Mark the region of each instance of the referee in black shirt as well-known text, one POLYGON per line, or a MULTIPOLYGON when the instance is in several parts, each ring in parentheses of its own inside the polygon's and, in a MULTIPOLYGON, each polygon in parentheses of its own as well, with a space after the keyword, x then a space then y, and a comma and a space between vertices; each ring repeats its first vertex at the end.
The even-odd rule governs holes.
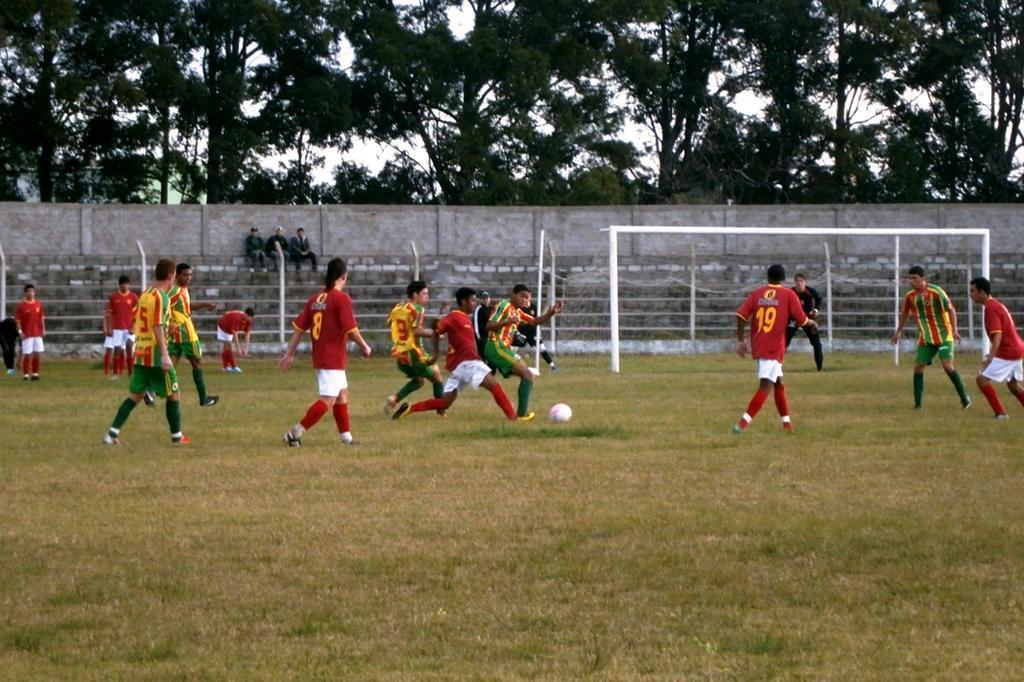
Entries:
MULTIPOLYGON (((822 303, 822 298, 818 291, 807 285, 805 274, 797 273, 794 278, 794 285, 792 289, 800 299, 803 309, 808 318, 816 321, 819 309, 822 303)), ((823 353, 818 326, 808 325, 801 328, 807 335, 813 350, 817 371, 823 371, 823 353)), ((786 331, 786 344, 787 350, 798 328, 791 319, 786 331)))

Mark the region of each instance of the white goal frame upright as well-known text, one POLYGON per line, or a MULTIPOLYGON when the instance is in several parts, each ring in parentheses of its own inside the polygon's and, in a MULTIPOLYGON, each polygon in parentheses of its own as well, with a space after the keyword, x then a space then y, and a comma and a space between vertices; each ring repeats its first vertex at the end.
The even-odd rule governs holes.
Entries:
MULTIPOLYGON (((990 279, 990 253, 991 243, 990 230, 986 228, 876 228, 738 227, 682 226, 634 226, 612 225, 605 229, 609 235, 609 292, 611 371, 615 373, 620 372, 618 252, 618 235, 623 234, 669 234, 692 235, 765 235, 788 236, 798 235, 809 236, 835 235, 842 236, 894 236, 895 308, 894 331, 899 318, 901 294, 900 251, 900 236, 978 236, 982 238, 981 261, 981 275, 990 279)), ((983 330, 982 337, 982 354, 988 354, 989 340, 983 330)), ((894 359, 898 364, 899 344, 894 348, 894 359)))

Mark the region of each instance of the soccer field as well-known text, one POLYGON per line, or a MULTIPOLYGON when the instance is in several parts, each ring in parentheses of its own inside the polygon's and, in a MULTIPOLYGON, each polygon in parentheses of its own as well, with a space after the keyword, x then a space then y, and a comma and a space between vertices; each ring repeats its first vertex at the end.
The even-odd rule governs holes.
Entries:
POLYGON ((1024 669, 1024 494, 1024 410, 1001 388, 1011 420, 997 423, 971 379, 979 360, 966 354, 958 359, 976 404, 964 412, 941 369, 929 368, 923 412, 912 410, 911 367, 893 368, 890 355, 828 355, 821 375, 806 354, 790 354, 786 376, 797 433, 785 435, 770 402, 742 436, 729 433, 757 386, 752 363, 733 356, 624 358, 622 375, 574 370, 542 375, 533 391, 534 423, 506 423, 486 391, 462 393, 447 419, 420 413, 394 423, 382 414, 382 400, 405 381, 387 359, 350 362, 353 447, 341 446, 329 415, 291 450, 280 439, 316 396, 307 357, 285 376, 269 360, 243 361, 244 375, 208 371, 208 386, 223 402, 200 410, 188 370, 182 372, 184 430, 195 443, 174 448, 169 442, 162 404, 134 411, 118 449, 99 444, 126 390, 86 362, 44 360, 41 383, 4 378, 0 386, 0 677, 9 679, 130 678, 572 679, 808 677, 818 679, 937 678, 1013 679, 1024 669), (576 413, 569 425, 552 425, 543 416, 553 402, 568 402, 576 413))

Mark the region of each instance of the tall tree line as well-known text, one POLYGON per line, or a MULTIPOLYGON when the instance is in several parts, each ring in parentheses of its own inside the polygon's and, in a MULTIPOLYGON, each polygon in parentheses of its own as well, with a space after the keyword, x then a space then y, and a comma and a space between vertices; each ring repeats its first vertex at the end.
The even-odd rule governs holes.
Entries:
POLYGON ((1021 161, 1024 144, 1024 0, 238 0, 12 0, 0 4, 0 200, 38 197, 43 201, 166 202, 172 194, 187 202, 539 204, 1019 201, 1023 193, 1021 161), (386 149, 387 162, 377 173, 349 160, 327 170, 327 150, 344 152, 360 142, 386 149), (321 168, 333 173, 329 183, 315 180, 321 168))

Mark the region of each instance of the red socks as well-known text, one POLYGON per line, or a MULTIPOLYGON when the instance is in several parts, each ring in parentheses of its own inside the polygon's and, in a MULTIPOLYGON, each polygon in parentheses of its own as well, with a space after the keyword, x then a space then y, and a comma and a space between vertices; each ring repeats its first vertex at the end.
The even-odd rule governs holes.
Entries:
MULTIPOLYGON (((326 403, 319 399, 308 408, 307 412, 300 422, 302 427, 307 430, 313 427, 328 411, 328 407, 326 403)), ((347 409, 346 416, 347 418, 347 409)))
POLYGON ((233 350, 229 348, 229 349, 222 352, 222 364, 224 368, 227 368, 236 366, 235 359, 233 354, 233 350))
POLYGON ((336 402, 333 407, 333 414, 339 434, 349 432, 350 428, 349 416, 347 403, 343 404, 336 402))
POLYGON ((26 375, 30 374, 31 366, 31 361, 30 356, 25 355, 27 356, 23 356, 22 361, 23 374, 26 375))
MULTIPOLYGON (((500 385, 496 384, 488 389, 491 393, 496 403, 504 413, 509 420, 516 420, 517 416, 516 409, 510 402, 500 385)), ((435 398, 418 402, 410 406, 409 412, 422 412, 446 409, 448 406, 443 398, 435 398)))
POLYGON ((103 362, 104 376, 108 375, 111 369, 112 351, 108 349, 104 354, 103 362))
MULTIPOLYGON (((980 387, 981 392, 983 393, 996 415, 1005 415, 1006 413, 1004 408, 998 396, 995 387, 989 383, 981 386, 980 387)), ((1020 396, 1017 397, 1020 401, 1020 396)))
POLYGON ((774 387, 774 400, 780 417, 786 418, 789 417, 789 408, 785 385, 781 384, 776 384, 774 387))
POLYGON ((513 421, 517 419, 517 414, 516 410, 511 404, 503 390, 500 384, 495 383, 489 390, 492 394, 494 400, 509 420, 513 421))
POLYGON ((746 428, 761 409, 768 397, 768 392, 759 388, 755 393, 748 406, 745 413, 742 416, 737 426, 741 430, 746 428))
POLYGON ((40 364, 40 354, 33 354, 32 359, 32 372, 35 376, 39 374, 40 364))
POLYGON ((410 406, 409 411, 412 412, 420 412, 434 410, 445 409, 447 406, 444 400, 439 398, 434 398, 418 402, 410 406))

